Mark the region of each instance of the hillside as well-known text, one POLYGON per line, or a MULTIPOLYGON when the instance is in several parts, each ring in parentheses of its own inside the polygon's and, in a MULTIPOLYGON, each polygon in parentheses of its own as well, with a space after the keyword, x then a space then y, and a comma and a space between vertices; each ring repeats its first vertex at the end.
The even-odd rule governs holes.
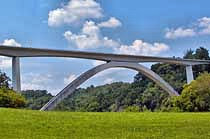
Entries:
POLYGON ((178 138, 210 138, 210 125, 210 113, 89 113, 67 112, 45 112, 25 110, 4 109, 0 108, 0 138, 3 139, 19 138, 24 139, 30 138, 47 139, 68 138, 66 139, 73 138, 77 139, 80 138, 84 139, 91 138, 95 138, 100 139, 109 138, 133 138, 131 139, 138 138, 158 138, 160 139, 165 138, 169 139, 178 138))

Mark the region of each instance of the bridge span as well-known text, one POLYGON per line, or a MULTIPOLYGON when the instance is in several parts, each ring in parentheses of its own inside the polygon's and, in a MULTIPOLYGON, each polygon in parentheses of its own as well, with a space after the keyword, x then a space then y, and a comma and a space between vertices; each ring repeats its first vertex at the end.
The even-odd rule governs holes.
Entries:
POLYGON ((156 83, 163 89, 171 95, 179 95, 173 88, 158 75, 151 70, 144 66, 139 63, 152 62, 158 62, 163 63, 176 64, 186 66, 187 83, 190 83, 194 79, 193 76, 192 66, 196 65, 205 64, 210 64, 210 61, 206 60, 185 59, 169 57, 157 57, 151 56, 129 55, 118 54, 102 53, 90 52, 78 51, 74 51, 60 50, 33 48, 22 47, 4 46, 0 45, 0 55, 10 57, 12 57, 12 81, 13 89, 18 92, 21 92, 20 69, 20 63, 19 58, 30 57, 59 57, 74 58, 78 58, 96 60, 105 61, 106 63, 95 67, 91 69, 84 73, 72 82, 54 97, 45 105, 43 106, 41 110, 51 110, 59 103, 65 98, 74 92, 77 87, 90 78, 96 74, 106 69, 119 67, 131 69, 135 70, 140 72, 152 80, 156 83))

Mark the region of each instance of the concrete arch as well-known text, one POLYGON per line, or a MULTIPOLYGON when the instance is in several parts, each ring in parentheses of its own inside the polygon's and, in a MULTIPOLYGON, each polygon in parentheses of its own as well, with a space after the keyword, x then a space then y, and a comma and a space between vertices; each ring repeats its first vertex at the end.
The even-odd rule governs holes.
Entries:
POLYGON ((39 110, 43 111, 47 110, 51 110, 56 107, 55 106, 68 96, 74 92, 78 86, 79 86, 87 80, 94 76, 96 74, 107 69, 121 67, 135 70, 140 72, 156 83, 163 89, 167 92, 172 96, 178 96, 179 94, 166 82, 158 75, 148 68, 144 66, 137 63, 122 62, 118 62, 112 61, 113 62, 108 62, 108 63, 97 66, 89 70, 81 75, 76 79, 73 81, 68 85, 60 92, 54 97, 46 104, 39 110))

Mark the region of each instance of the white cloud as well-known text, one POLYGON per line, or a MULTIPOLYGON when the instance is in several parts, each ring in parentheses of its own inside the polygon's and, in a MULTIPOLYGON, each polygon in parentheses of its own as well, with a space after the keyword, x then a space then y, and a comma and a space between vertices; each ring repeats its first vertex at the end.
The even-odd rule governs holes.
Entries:
POLYGON ((72 82, 72 81, 76 79, 77 76, 73 74, 70 74, 68 77, 64 78, 64 84, 67 85, 72 82))
POLYGON ((199 19, 198 18, 199 24, 199 26, 202 27, 208 27, 210 24, 210 18, 208 17, 204 17, 199 19))
POLYGON ((58 26, 64 24, 71 24, 76 23, 82 20, 89 19, 93 19, 103 17, 102 10, 100 4, 93 0, 70 0, 67 5, 65 5, 61 8, 56 9, 49 12, 49 16, 48 21, 49 26, 58 26))
POLYGON ((3 41, 2 45, 11 46, 21 47, 21 44, 17 42, 13 39, 7 39, 3 41))
POLYGON ((84 34, 92 36, 99 36, 100 34, 100 30, 96 24, 94 23, 96 22, 90 21, 85 21, 87 22, 83 25, 82 32, 84 34))
POLYGON ((114 17, 111 17, 108 21, 102 22, 97 25, 100 27, 104 27, 111 28, 115 28, 121 26, 122 26, 122 24, 119 20, 114 17))
POLYGON ((61 83, 60 86, 58 82, 62 81, 55 75, 50 73, 40 73, 28 72, 30 73, 26 73, 22 74, 21 79, 22 84, 21 86, 22 90, 46 90, 50 93, 54 95, 55 95, 61 91, 65 86, 61 83), (57 81, 56 83, 54 82, 57 81))
POLYGON ((169 48, 169 46, 163 43, 156 43, 152 44, 145 42, 144 42, 141 40, 135 40, 132 45, 122 45, 117 41, 110 39, 107 37, 103 37, 103 36, 99 27, 92 21, 87 21, 83 26, 80 33, 78 34, 74 34, 70 31, 66 31, 64 34, 64 36, 68 41, 71 44, 75 45, 78 49, 82 50, 87 49, 91 49, 101 47, 108 47, 114 50, 115 53, 127 54, 144 55, 156 55, 160 54, 160 53, 168 50, 169 48))
POLYGON ((48 88, 47 87, 52 80, 52 76, 51 74, 47 74, 33 73, 26 73, 28 74, 23 74, 22 79, 22 90, 32 90, 30 89, 39 90, 48 90, 48 88))
POLYGON ((198 20, 199 24, 199 27, 201 27, 201 29, 199 33, 202 34, 206 35, 205 34, 207 35, 210 34, 210 18, 206 17, 204 17, 198 20))
POLYGON ((103 37, 103 35, 101 33, 100 28, 94 23, 96 22, 91 21, 87 21, 83 26, 82 30, 80 34, 74 34, 70 31, 67 31, 64 33, 64 37, 71 43, 69 44, 73 44, 79 49, 88 49, 102 47, 100 46, 111 47, 117 46, 119 45, 118 42, 114 41, 115 40, 110 39, 107 37, 103 37))
POLYGON ((168 50, 169 50, 169 46, 163 43, 156 43, 152 44, 145 42, 144 42, 141 40, 135 40, 132 45, 122 45, 118 48, 115 48, 115 52, 117 53, 124 54, 141 55, 157 55, 168 50))
MULTIPOLYGON (((12 65, 12 59, 8 57, 2 56, 0 56, 0 68, 7 69, 5 68, 10 68, 12 65)), ((11 46, 21 47, 21 44, 17 42, 13 39, 7 39, 2 42, 4 43, 0 43, 2 44, 0 45, 11 46)))
POLYGON ((176 29, 167 29, 166 31, 165 38, 169 39, 173 39, 187 37, 191 37, 196 35, 196 31, 195 33, 194 29, 189 29, 191 28, 187 29, 184 29, 180 27, 176 29))
POLYGON ((193 27, 189 28, 185 28, 185 29, 181 27, 179 27, 176 29, 166 29, 165 36, 165 38, 170 39, 182 38, 186 37, 190 37, 202 35, 210 35, 210 18, 208 17, 203 17, 199 19, 198 19, 196 23, 192 23, 193 27))
MULTIPOLYGON (((101 33, 101 28, 105 27, 108 28, 115 28, 121 26, 122 26, 122 24, 118 19, 114 17, 110 17, 110 19, 106 21, 96 24, 95 22, 91 21, 86 21, 83 25, 82 30, 78 33, 74 33, 70 30, 66 31, 64 34, 65 39, 69 42, 70 46, 76 46, 78 49, 83 50, 99 48, 110 48, 116 53, 146 55, 156 55, 160 53, 169 49, 169 48, 170 47, 163 43, 156 43, 152 44, 145 42, 141 40, 137 40, 131 45, 123 45, 118 41, 111 39, 106 36, 103 36, 102 31, 101 33)), ((85 19, 94 18, 100 18, 104 15, 102 15, 102 10, 99 4, 96 2, 92 0, 71 0, 68 4, 63 6, 63 7, 50 12, 48 21, 49 25, 54 26, 76 22, 82 19, 87 20, 85 19), (85 10, 85 8, 90 8, 90 11, 89 10, 85 10), (93 13, 97 13, 96 15, 92 16, 93 13), (79 10, 83 9, 84 11, 82 12, 79 10), (91 11, 95 11, 93 12, 89 12, 91 11)), ((98 64, 94 62, 95 66, 98 64)))

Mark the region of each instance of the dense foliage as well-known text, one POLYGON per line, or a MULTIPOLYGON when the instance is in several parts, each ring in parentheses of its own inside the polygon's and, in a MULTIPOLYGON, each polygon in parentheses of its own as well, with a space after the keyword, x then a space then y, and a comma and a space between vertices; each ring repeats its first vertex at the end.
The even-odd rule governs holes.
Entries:
POLYGON ((52 95, 50 94, 45 90, 25 90, 27 91, 22 91, 22 94, 26 99, 27 100, 26 105, 27 108, 32 109, 38 110, 39 109, 45 104, 52 98, 52 95))
POLYGON ((177 97, 175 97, 166 102, 166 105, 169 111, 172 107, 172 109, 177 110, 191 112, 195 112, 210 111, 210 74, 206 73, 203 73, 195 80, 190 83, 189 85, 185 85, 181 95, 177 97))
POLYGON ((4 73, 0 71, 0 88, 6 87, 4 88, 9 88, 9 84, 10 78, 4 73))
MULTIPOLYGON (((96 112, 96 111, 100 112, 109 111, 120 111, 125 107, 131 105, 135 102, 138 101, 137 95, 130 93, 131 89, 130 84, 126 83, 118 82, 120 83, 115 83, 108 85, 101 86, 95 87, 91 86, 86 89, 80 89, 76 90, 73 94, 66 99, 60 104, 58 105, 56 109, 62 110, 79 111, 91 111, 96 112)), ((135 93, 137 92, 132 92, 135 93)))
POLYGON ((23 96, 22 98, 22 95, 12 90, 9 86, 9 82, 10 80, 8 76, 7 77, 5 73, 0 72, 0 107, 4 107, 17 108, 24 107, 25 105, 25 100, 23 96))
POLYGON ((6 88, 0 88, 0 107, 15 108, 20 108, 25 106, 25 101, 24 97, 23 97, 19 94, 10 89, 6 88))

